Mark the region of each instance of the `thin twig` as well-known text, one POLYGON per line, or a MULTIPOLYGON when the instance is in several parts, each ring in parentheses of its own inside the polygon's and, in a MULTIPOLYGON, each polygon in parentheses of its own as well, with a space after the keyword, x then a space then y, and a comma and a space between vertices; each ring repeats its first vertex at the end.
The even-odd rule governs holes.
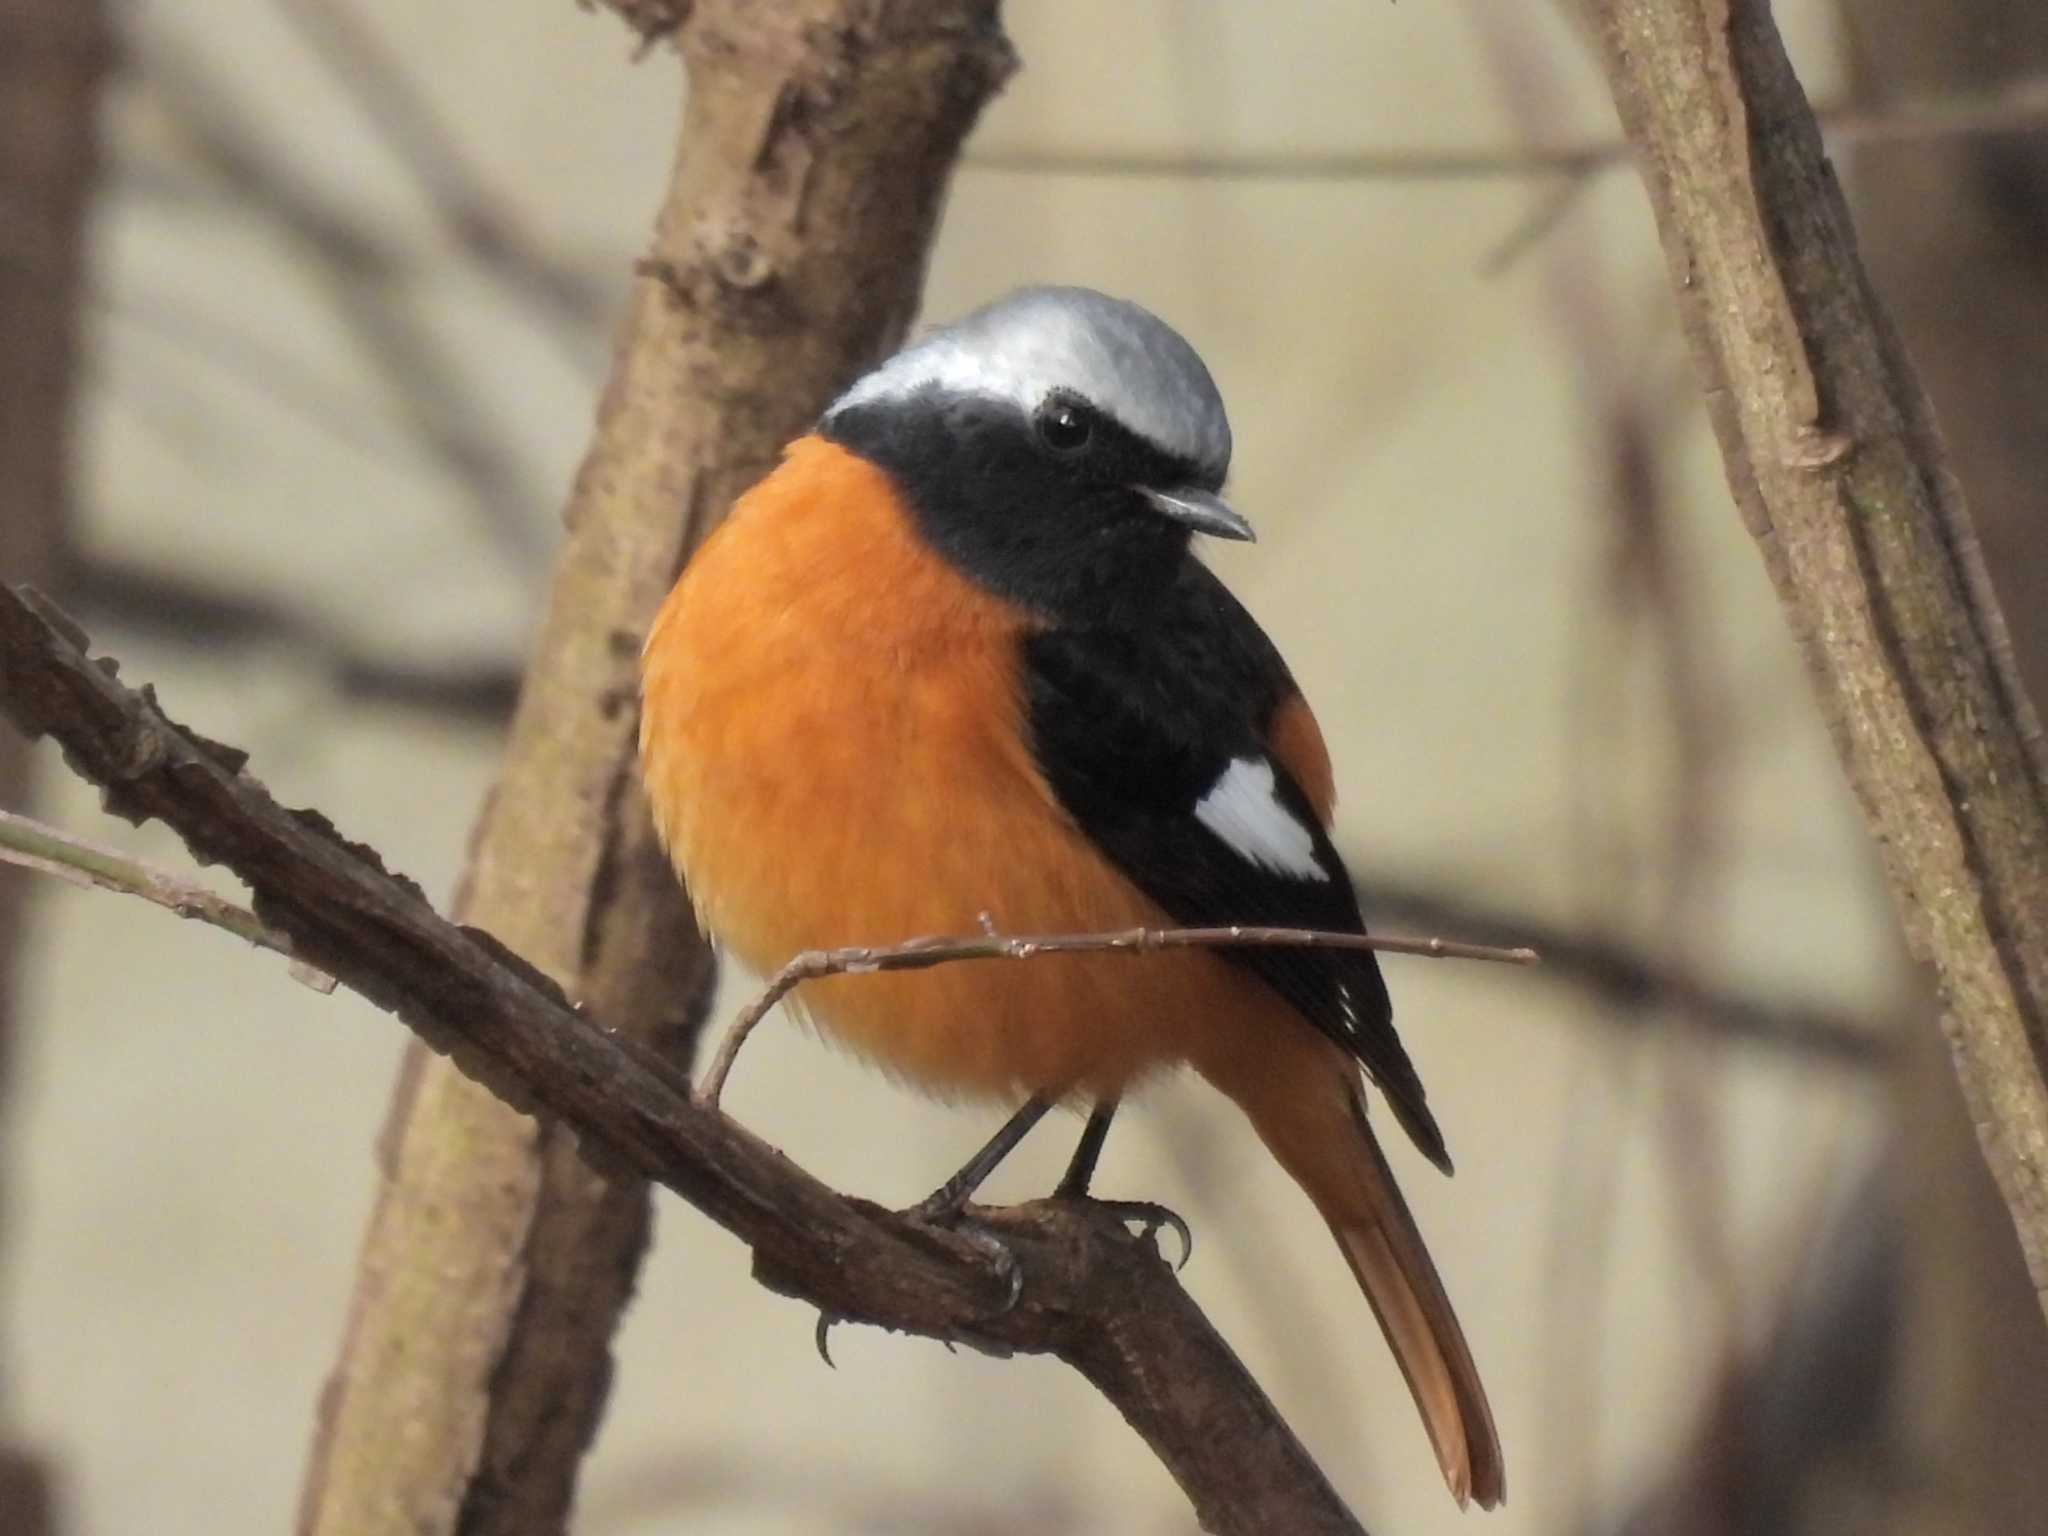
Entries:
POLYGON ((0 809, 0 863, 53 876, 70 883, 139 897, 177 915, 221 929, 252 944, 294 961, 293 975, 323 992, 334 991, 335 980, 299 961, 290 937, 266 925, 255 913, 172 872, 30 818, 0 809))
POLYGON ((1534 948, 1497 946, 1434 938, 1409 938, 1281 927, 1237 926, 1173 929, 1134 928, 1102 932, 1038 935, 927 936, 888 946, 862 946, 805 951, 793 957, 734 1021, 696 1096, 706 1106, 716 1106, 736 1056, 750 1033, 766 1014, 803 982, 835 975, 922 969, 959 961, 997 959, 1026 960, 1054 953, 1135 953, 1180 948, 1276 947, 1363 950, 1523 965, 1537 964, 1542 957, 1534 948))
POLYGON ((72 601, 90 618, 118 622, 126 631, 213 650, 259 650, 274 655, 283 650, 316 672, 337 697, 421 710, 440 723, 470 723, 499 726, 511 715, 522 677, 517 657, 444 657, 417 662, 386 655, 352 635, 347 628, 259 589, 149 565, 114 553, 94 552, 75 557, 70 574, 72 601))

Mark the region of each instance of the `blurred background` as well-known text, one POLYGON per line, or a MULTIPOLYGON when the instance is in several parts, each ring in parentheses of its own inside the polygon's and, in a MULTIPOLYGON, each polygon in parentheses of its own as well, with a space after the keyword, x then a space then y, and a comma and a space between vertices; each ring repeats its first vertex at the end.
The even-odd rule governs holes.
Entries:
MULTIPOLYGON (((1227 1107, 1193 1084, 1165 1084, 1118 1124, 1098 1188, 1175 1205, 1198 1233, 1186 1281, 1374 1532, 2048 1532, 2048 1339, 1777 604, 1727 494, 1675 325, 1653 227, 1566 6, 1030 2, 1006 15, 1024 66, 970 140, 933 261, 926 315, 939 320, 1024 281, 1080 282, 1144 301, 1191 337, 1222 384, 1237 428, 1236 496, 1263 540, 1212 551, 1314 697, 1339 767, 1342 843, 1386 928, 1547 942, 1544 974, 1391 958, 1398 1014, 1459 1162, 1454 1182, 1391 1149, 1489 1381, 1511 1467, 1507 1507, 1460 1517, 1446 1499, 1404 1388, 1325 1232, 1227 1107)), ((112 8, 101 87, 88 89, 98 7, 79 0, 0 0, 0 450, 0 577, 46 586, 183 721, 243 747, 281 800, 317 806, 445 900, 496 755, 628 284, 672 155, 681 79, 672 54, 567 1, 225 0, 112 8), (60 463, 64 337, 74 301, 82 334, 68 463, 60 463), (65 208, 85 200, 83 278, 66 281, 65 208)), ((278 1531, 292 1518, 319 1388, 340 1340, 402 1028, 355 998, 296 986, 276 959, 136 903, 0 870, 0 1443, 0 1534, 41 1468, 64 1536, 278 1531)), ((754 1287, 739 1245, 667 1196, 573 1527, 584 1536, 679 1532, 1192 1532, 1185 1501, 1115 1414, 1068 1370, 844 1328, 824 1369, 809 1312, 754 1287)), ((1776 10, 1857 206, 1867 259, 1935 393, 2038 699, 2048 672, 2048 13, 2034 0, 1783 0, 1776 10)), ((726 1108, 832 1184, 892 1204, 919 1197, 992 1129, 992 1117, 917 1102, 780 1020, 749 1046, 726 1108)), ((56 760, 0 751, 0 803, 183 868, 173 839, 108 821, 56 760)), ((1043 1193, 1072 1146, 1045 1131, 1001 1175, 994 1198, 1043 1193)))

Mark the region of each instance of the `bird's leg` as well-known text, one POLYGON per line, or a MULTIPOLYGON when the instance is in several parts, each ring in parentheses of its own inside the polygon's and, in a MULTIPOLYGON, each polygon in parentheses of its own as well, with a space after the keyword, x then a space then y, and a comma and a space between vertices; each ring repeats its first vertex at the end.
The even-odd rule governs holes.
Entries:
POLYGON ((1079 1143, 1065 1173, 1054 1191, 1054 1198, 1082 1199, 1087 1197, 1090 1184, 1109 1129, 1120 1103, 1120 1096, 1109 1096, 1097 1102, 1086 1123, 1079 1143))
POLYGON ((924 1200, 903 1213, 916 1220, 952 1228, 990 1255, 1007 1290, 1001 1311, 1006 1312, 1015 1305, 1022 1291, 1023 1272, 1007 1245, 988 1232, 963 1222, 964 1206, 977 1189, 1048 1111, 1052 1101, 1041 1094, 1028 1099, 980 1150, 962 1168, 924 1200))
POLYGON ((1041 1094, 1028 1099, 980 1150, 932 1194, 904 1213, 915 1219, 932 1224, 946 1225, 957 1221, 970 1197, 1049 1110, 1052 1101, 1041 1094))
POLYGON ((1089 1195, 1090 1184, 1108 1132, 1121 1100, 1114 1095, 1099 1101, 1091 1113, 1068 1168, 1054 1192, 1054 1199, 1086 1200, 1109 1211, 1126 1222, 1139 1224, 1141 1237, 1152 1238, 1163 1228, 1173 1229, 1182 1246, 1182 1257, 1176 1268, 1184 1267, 1192 1251, 1191 1231, 1184 1219, 1171 1209, 1155 1202, 1102 1200, 1089 1195))
MULTIPOLYGON (((915 1220, 953 1228, 990 1254, 1009 1289, 1003 1310, 1013 1306, 1021 1293, 1022 1272, 1006 1245, 989 1233, 962 1224, 964 1209, 970 1198, 1051 1108, 1052 1100, 1043 1094, 1029 1098, 978 1152, 933 1193, 903 1213, 915 1220)), ((1055 1198, 1085 1199, 1142 1228, 1140 1236, 1151 1237, 1164 1227, 1174 1230, 1182 1245, 1181 1265, 1185 1265, 1193 1244, 1187 1223, 1171 1209, 1151 1202, 1094 1200, 1086 1191, 1119 1101, 1111 1097, 1096 1104, 1072 1161, 1055 1194, 1055 1198)))

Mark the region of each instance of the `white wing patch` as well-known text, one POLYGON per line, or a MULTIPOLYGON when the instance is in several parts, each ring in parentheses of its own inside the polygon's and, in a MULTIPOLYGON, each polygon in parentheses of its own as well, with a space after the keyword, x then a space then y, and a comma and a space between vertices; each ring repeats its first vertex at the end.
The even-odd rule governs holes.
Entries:
POLYGON ((1326 881, 1331 877, 1316 855, 1312 832, 1278 799, 1274 768, 1270 762, 1262 757, 1234 759, 1193 809, 1196 819, 1246 860, 1272 871, 1305 880, 1326 881))
POLYGON ((1349 985, 1339 982, 1337 989, 1343 1023, 1347 1034, 1356 1037, 1359 1031, 1359 1021, 1349 985))

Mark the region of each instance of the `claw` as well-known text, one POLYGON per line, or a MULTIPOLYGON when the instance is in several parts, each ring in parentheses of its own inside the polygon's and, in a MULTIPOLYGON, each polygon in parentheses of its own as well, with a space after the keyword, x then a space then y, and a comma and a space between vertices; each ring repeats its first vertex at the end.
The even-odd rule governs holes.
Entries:
POLYGON ((916 1204, 902 1210, 900 1214, 906 1218, 925 1225, 953 1228, 961 1224, 965 1218, 966 1196, 956 1193, 949 1184, 942 1187, 916 1204))
POLYGON ((1182 1249, 1181 1257, 1174 1267, 1177 1272, 1185 1268, 1192 1254, 1192 1234, 1188 1224, 1177 1212, 1161 1204, 1143 1201, 1104 1200, 1089 1197, 1089 1203, 1110 1212, 1126 1224, 1137 1223, 1139 1240, 1157 1240, 1157 1235, 1163 1228, 1174 1231, 1182 1249))
POLYGON ((1006 1314, 1015 1307, 1022 1294, 1023 1272, 1013 1252, 1001 1239, 965 1214, 964 1201, 946 1187, 901 1214, 913 1220, 953 1231, 989 1256, 1005 1289, 1005 1296, 995 1315, 1006 1314))
POLYGON ((1006 1289, 1004 1298, 995 1315, 1006 1314, 1014 1308, 1021 1297, 1024 1278, 1022 1268, 1008 1246, 993 1234, 976 1224, 961 1218, 954 1221, 953 1230, 989 1256, 1006 1289))
POLYGON ((829 1354, 829 1332, 835 1324, 845 1320, 842 1315, 821 1309, 816 1326, 815 1337, 815 1344, 820 1357, 828 1367, 836 1370, 836 1365, 829 1354))

